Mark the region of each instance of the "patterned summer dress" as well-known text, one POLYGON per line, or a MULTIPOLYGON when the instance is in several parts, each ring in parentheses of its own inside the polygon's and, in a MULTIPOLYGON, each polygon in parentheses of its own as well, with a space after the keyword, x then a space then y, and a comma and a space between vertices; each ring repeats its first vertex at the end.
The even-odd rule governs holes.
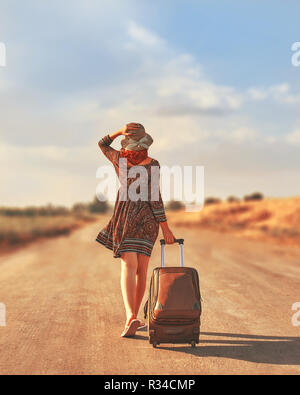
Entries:
MULTIPOLYGON (((157 160, 152 159, 150 163, 141 166, 147 170, 148 177, 140 180, 140 185, 136 189, 137 195, 140 191, 140 187, 148 189, 147 199, 130 200, 129 195, 127 192, 129 187, 134 181, 138 180, 140 175, 134 178, 128 176, 126 184, 121 193, 122 181, 117 196, 113 215, 109 222, 99 233, 95 240, 114 252, 114 258, 120 258, 122 252, 134 252, 150 256, 159 232, 159 222, 167 221, 163 203, 161 196, 159 184, 159 174, 160 166, 157 160), (152 167, 156 165, 157 172, 151 183, 152 167), (157 200, 152 200, 150 196, 157 196, 157 200), (126 200, 119 195, 123 196, 124 190, 126 194, 126 200), (150 194, 152 189, 153 195, 150 194)), ((106 157, 111 161, 120 180, 120 169, 120 151, 114 149, 109 145, 113 142, 107 134, 99 143, 100 148, 106 157)), ((126 176, 130 168, 127 163, 126 176)))

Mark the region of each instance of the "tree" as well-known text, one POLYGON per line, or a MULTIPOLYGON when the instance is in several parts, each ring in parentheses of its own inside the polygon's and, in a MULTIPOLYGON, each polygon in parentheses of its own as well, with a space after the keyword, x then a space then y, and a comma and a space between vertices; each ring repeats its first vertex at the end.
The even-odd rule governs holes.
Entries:
POLYGON ((180 201, 171 200, 171 202, 170 200, 166 206, 167 209, 171 211, 176 211, 182 209, 184 206, 184 204, 180 201))
POLYGON ((212 197, 209 197, 205 199, 205 205, 217 204, 221 202, 221 199, 212 197))
POLYGON ((107 211, 109 207, 107 201, 99 201, 97 197, 98 196, 95 196, 93 201, 88 205, 88 208, 91 213, 103 213, 107 211))
POLYGON ((231 203, 235 202, 239 202, 241 200, 237 197, 233 196, 230 196, 227 198, 227 202, 231 203))
POLYGON ((256 192, 249 195, 246 195, 244 198, 245 201, 252 201, 263 200, 264 198, 263 194, 258 192, 256 192))

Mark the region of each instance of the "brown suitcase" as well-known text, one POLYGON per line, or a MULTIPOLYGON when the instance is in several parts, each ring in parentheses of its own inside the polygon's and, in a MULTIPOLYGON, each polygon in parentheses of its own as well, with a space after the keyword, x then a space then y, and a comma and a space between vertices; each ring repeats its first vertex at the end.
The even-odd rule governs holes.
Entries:
POLYGON ((184 239, 175 239, 175 242, 179 243, 181 255, 181 267, 165 267, 164 262, 164 255, 165 241, 160 239, 161 249, 162 266, 154 269, 152 276, 150 285, 149 298, 144 307, 145 319, 148 314, 148 331, 150 344, 156 347, 161 343, 189 343, 194 347, 199 343, 200 327, 200 320, 202 309, 199 279, 196 269, 183 266, 183 247, 184 239))

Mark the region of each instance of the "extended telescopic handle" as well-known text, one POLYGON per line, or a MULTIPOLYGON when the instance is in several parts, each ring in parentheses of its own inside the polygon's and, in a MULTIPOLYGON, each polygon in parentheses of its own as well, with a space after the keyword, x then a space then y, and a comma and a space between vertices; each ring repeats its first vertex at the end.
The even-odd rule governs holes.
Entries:
MULTIPOLYGON (((180 248, 181 266, 182 267, 184 266, 183 255, 183 249, 184 239, 174 239, 174 242, 179 244, 180 248)), ((161 248, 161 266, 163 267, 165 266, 164 261, 164 249, 166 244, 164 239, 162 239, 160 240, 161 248)))
MULTIPOLYGON (((184 239, 174 239, 174 242, 180 244, 184 244, 184 239)), ((160 239, 160 243, 161 245, 165 245, 166 244, 164 239, 160 239)))

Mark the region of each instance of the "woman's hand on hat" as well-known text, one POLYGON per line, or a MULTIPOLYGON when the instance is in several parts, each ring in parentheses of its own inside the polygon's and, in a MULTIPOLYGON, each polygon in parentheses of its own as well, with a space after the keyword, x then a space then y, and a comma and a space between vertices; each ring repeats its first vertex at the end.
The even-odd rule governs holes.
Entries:
POLYGON ((133 123, 129 123, 121 129, 120 130, 120 134, 125 136, 129 136, 134 135, 134 131, 139 130, 140 126, 139 124, 133 123))

